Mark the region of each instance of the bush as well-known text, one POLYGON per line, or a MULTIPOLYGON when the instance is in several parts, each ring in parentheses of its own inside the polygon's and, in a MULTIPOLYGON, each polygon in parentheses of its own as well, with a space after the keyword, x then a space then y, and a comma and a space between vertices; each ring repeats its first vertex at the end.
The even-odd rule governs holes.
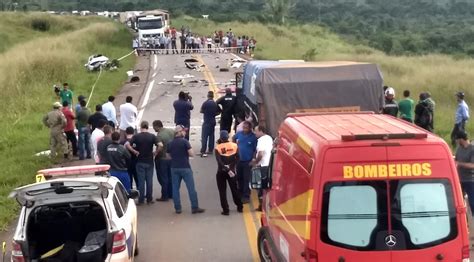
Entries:
POLYGON ((51 27, 50 22, 51 21, 41 18, 37 18, 32 20, 31 25, 32 29, 43 32, 49 31, 50 27, 51 27))

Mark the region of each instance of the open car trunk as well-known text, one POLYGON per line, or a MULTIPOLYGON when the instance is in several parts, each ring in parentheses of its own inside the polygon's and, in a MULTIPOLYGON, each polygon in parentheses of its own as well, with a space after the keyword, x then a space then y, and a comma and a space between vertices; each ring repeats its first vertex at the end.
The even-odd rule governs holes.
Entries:
POLYGON ((107 254, 107 220, 103 208, 95 202, 75 202, 41 206, 37 207, 30 213, 27 224, 27 236, 29 255, 30 261, 50 262, 54 261, 75 262, 89 261, 93 262, 98 261, 105 261, 107 254))

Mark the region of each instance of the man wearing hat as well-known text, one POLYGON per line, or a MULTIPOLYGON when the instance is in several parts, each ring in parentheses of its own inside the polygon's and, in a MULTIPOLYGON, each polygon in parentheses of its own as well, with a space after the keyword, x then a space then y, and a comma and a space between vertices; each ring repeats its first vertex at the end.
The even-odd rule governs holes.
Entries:
POLYGON ((225 96, 219 98, 216 102, 220 107, 222 114, 221 112, 220 131, 225 130, 229 132, 231 131, 232 121, 233 123, 234 108, 236 100, 236 97, 232 95, 232 92, 230 88, 226 88, 225 92, 226 92, 225 96))
POLYGON ((456 152, 455 159, 457 167, 459 177, 463 191, 468 195, 471 209, 471 212, 474 211, 474 145, 470 144, 467 135, 464 131, 461 131, 456 134, 455 138, 458 145, 456 152))
POLYGON ((59 147, 61 152, 66 160, 68 157, 68 149, 65 135, 64 134, 64 128, 66 127, 67 121, 64 115, 61 110, 62 106, 60 102, 55 102, 53 105, 53 110, 46 115, 43 119, 44 125, 50 128, 50 154, 51 158, 56 158, 57 154, 57 148, 59 147))
POLYGON ((214 150, 215 138, 214 136, 215 132, 215 128, 216 122, 215 117, 220 113, 220 109, 217 104, 214 100, 214 92, 209 90, 207 97, 208 99, 202 104, 200 112, 203 114, 203 119, 201 143, 201 157, 207 157, 208 152, 212 154, 214 150))
POLYGON ((455 124, 451 134, 452 145, 455 146, 456 144, 456 136, 457 134, 465 131, 465 123, 468 121, 469 117, 469 108, 467 104, 464 100, 465 94, 462 92, 457 92, 456 95, 458 105, 457 109, 455 113, 455 124))
POLYGON ((395 99, 395 91, 392 87, 388 87, 385 91, 385 104, 383 108, 383 114, 391 115, 392 116, 397 117, 398 115, 399 107, 397 102, 395 99))
POLYGON ((175 138, 168 144, 166 154, 171 161, 170 164, 171 168, 172 186, 173 190, 172 195, 174 203, 175 211, 178 215, 182 213, 182 208, 180 198, 180 189, 181 181, 184 180, 187 188, 192 210, 192 214, 202 213, 206 211, 199 207, 197 193, 195 189, 193 174, 189 160, 189 157, 193 157, 194 153, 189 141, 185 139, 186 133, 185 126, 179 125, 175 127, 175 138))
POLYGON ((236 167, 239 161, 239 156, 238 147, 236 143, 229 141, 229 133, 225 130, 220 131, 220 138, 216 147, 215 152, 216 159, 218 164, 218 168, 216 176, 216 179, 220 198, 221 206, 223 210, 221 214, 226 216, 229 215, 229 207, 227 199, 226 183, 229 185, 232 195, 233 200, 236 206, 238 212, 242 212, 243 206, 241 199, 241 196, 237 188, 236 171, 236 167))

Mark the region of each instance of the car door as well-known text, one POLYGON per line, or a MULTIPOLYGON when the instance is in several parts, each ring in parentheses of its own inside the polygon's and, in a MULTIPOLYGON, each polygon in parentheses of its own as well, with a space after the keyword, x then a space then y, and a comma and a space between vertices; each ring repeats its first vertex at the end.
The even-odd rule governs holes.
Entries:
POLYGON ((121 183, 117 183, 114 192, 114 198, 113 202, 116 209, 119 222, 117 225, 120 225, 125 231, 127 239, 127 248, 130 260, 133 260, 133 255, 136 247, 137 227, 137 222, 136 210, 135 206, 129 202, 134 200, 129 199, 128 195, 126 191, 121 183))

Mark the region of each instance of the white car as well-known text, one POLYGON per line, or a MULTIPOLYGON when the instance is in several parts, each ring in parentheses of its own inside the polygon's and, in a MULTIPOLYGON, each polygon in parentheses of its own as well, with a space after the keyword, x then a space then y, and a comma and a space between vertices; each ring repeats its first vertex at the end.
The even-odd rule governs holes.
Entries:
POLYGON ((138 191, 132 190, 128 193, 118 179, 108 175, 109 165, 90 165, 42 170, 38 172, 37 178, 40 182, 15 189, 9 196, 15 198, 22 207, 17 227, 13 238, 11 262, 30 261, 72 261, 83 262, 108 261, 112 262, 133 261, 138 252, 137 227, 137 210, 133 198, 138 197, 138 191))
POLYGON ((100 54, 96 55, 93 55, 88 58, 88 60, 87 64, 83 65, 90 71, 94 71, 98 70, 102 67, 106 66, 109 62, 109 58, 100 54))

